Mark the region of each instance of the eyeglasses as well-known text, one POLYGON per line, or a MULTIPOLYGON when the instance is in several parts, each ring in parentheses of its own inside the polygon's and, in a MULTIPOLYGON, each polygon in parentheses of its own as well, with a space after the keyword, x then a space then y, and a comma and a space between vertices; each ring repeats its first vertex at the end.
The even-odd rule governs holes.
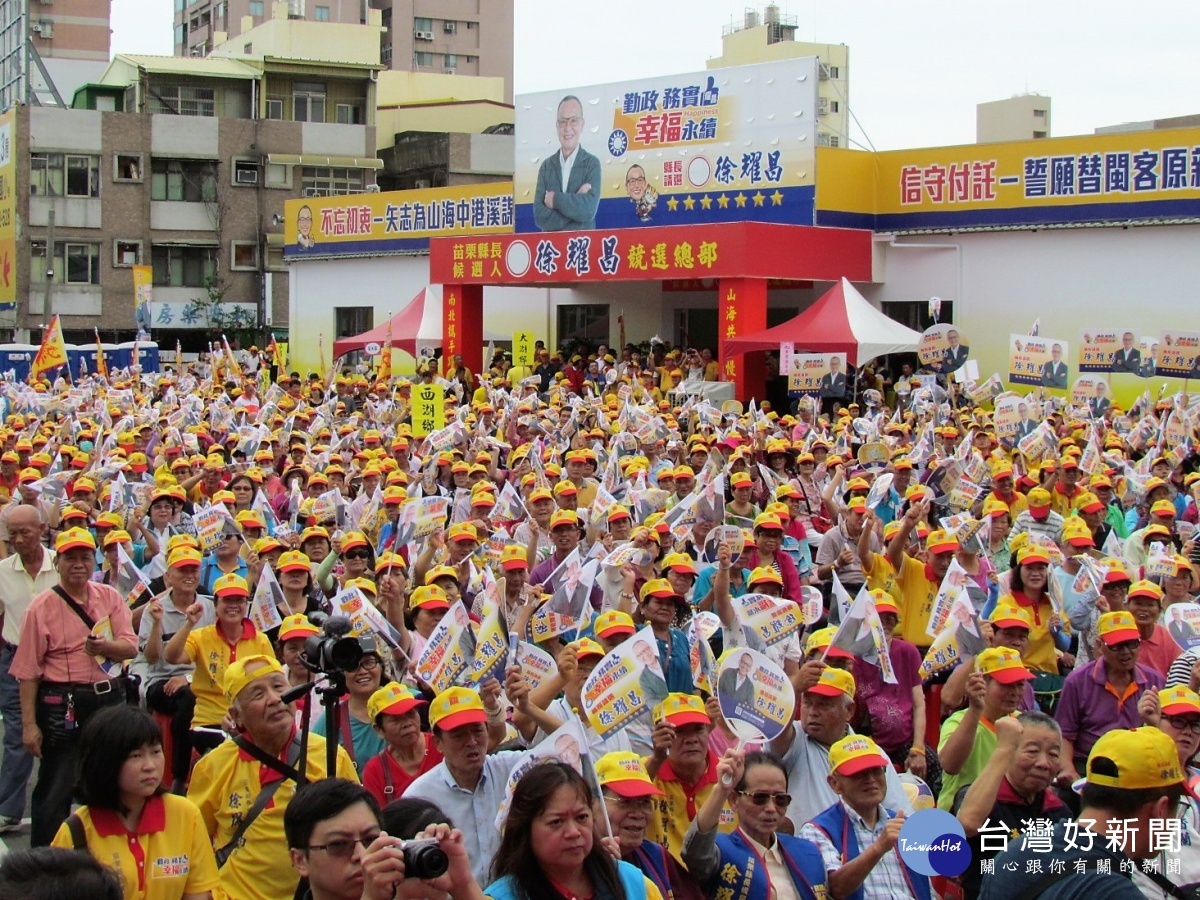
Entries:
POLYGON ((356 846, 361 844, 365 849, 380 836, 380 831, 366 834, 358 838, 341 838, 330 841, 322 845, 311 845, 306 848, 310 851, 323 851, 332 857, 341 858, 347 858, 352 855, 356 846))
POLYGON ((343 558, 348 560, 353 559, 369 559, 369 551, 364 549, 360 550, 355 549, 347 552, 343 554, 343 558))
POLYGON ((645 184, 647 179, 644 177, 632 177, 626 179, 626 184, 645 184))
POLYGON ((605 795, 605 799, 616 804, 619 809, 628 811, 631 810, 649 810, 652 805, 652 801, 650 797, 625 797, 609 793, 605 795))
POLYGON ((1139 648, 1141 643, 1141 639, 1132 639, 1108 646, 1108 649, 1116 653, 1119 653, 1127 651, 1131 652, 1139 648))
POLYGON ((566 118, 559 118, 555 121, 558 127, 577 126, 583 122, 582 116, 573 116, 566 118))
POLYGON ((791 795, 784 793, 773 793, 766 791, 747 792, 743 791, 738 791, 737 793, 750 799, 753 805, 760 807, 765 806, 769 801, 773 801, 777 808, 785 809, 789 807, 792 800, 791 795))
POLYGON ((376 669, 380 664, 379 658, 373 655, 364 655, 356 668, 359 669, 369 671, 376 669))
POLYGON ((1200 717, 1188 717, 1176 715, 1164 715, 1163 719, 1179 732, 1189 731, 1194 734, 1200 734, 1200 717))

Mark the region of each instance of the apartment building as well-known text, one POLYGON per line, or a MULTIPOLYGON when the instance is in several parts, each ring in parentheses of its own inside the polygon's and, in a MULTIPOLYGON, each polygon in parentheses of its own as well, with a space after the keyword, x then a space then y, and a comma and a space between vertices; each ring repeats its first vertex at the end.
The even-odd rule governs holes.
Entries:
POLYGON ((74 90, 82 84, 97 77, 110 60, 110 0, 0 0, 0 109, 5 109, 18 102, 69 105, 74 90))
POLYGON ((116 56, 99 82, 77 92, 74 109, 21 107, 17 114, 18 177, 19 216, 28 253, 18 253, 18 339, 59 313, 69 340, 99 327, 106 340, 131 340, 135 333, 133 266, 153 266, 152 336, 163 344, 181 340, 186 351, 200 350, 214 336, 203 306, 219 294, 224 315, 256 328, 286 327, 288 275, 282 260, 284 201, 298 197, 353 193, 375 189, 375 82, 379 68, 379 12, 372 12, 370 25, 323 25, 290 18, 283 14, 243 31, 236 40, 220 40, 208 58, 116 56))
MULTIPOLYGON (((284 0, 291 19, 333 24, 366 24, 372 9, 381 14, 380 59, 385 68, 402 71, 500 77, 505 80, 505 102, 512 103, 513 33, 514 0, 284 0)), ((232 37, 239 37, 247 20, 255 27, 272 16, 272 0, 174 0, 174 43, 176 56, 204 56, 213 51, 215 35, 223 32, 232 37)))

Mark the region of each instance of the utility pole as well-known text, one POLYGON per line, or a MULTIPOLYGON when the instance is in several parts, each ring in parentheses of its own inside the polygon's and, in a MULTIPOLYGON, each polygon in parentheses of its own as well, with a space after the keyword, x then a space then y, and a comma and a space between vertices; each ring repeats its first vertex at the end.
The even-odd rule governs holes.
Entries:
MULTIPOLYGON (((43 317, 45 321, 49 322, 54 312, 53 307, 53 298, 55 255, 55 211, 53 207, 48 210, 46 248, 46 272, 43 308, 43 317)), ((66 264, 65 257, 62 264, 66 264)))

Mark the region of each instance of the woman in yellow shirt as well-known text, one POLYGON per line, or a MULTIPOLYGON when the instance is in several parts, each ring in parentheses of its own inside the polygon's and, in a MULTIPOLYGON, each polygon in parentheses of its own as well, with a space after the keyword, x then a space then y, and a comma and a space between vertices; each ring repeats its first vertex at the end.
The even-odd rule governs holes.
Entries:
POLYGON ((161 731, 152 716, 137 707, 118 705, 101 710, 87 723, 80 738, 77 793, 85 804, 61 826, 51 845, 84 850, 120 875, 126 900, 209 900, 220 882, 213 851, 200 810, 186 798, 163 792, 162 780, 165 766, 161 731))

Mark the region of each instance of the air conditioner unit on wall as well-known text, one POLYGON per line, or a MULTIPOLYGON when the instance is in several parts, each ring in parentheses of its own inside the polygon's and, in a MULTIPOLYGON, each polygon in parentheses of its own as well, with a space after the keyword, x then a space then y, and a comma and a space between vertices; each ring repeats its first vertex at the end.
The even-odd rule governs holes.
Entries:
POLYGON ((235 179, 238 184, 254 185, 258 183, 259 177, 258 170, 253 168, 239 168, 235 174, 235 179))
POLYGON ((444 74, 451 75, 455 75, 457 70, 454 68, 447 68, 443 70, 444 74))
POLYGON ((419 40, 432 41, 433 39, 433 31, 415 31, 414 34, 415 39, 419 40))
POLYGON ((832 146, 831 135, 823 133, 818 133, 817 138, 817 145, 823 147, 828 147, 832 146))
POLYGON ((818 113, 821 115, 827 115, 830 111, 830 102, 828 98, 818 98, 818 113))

